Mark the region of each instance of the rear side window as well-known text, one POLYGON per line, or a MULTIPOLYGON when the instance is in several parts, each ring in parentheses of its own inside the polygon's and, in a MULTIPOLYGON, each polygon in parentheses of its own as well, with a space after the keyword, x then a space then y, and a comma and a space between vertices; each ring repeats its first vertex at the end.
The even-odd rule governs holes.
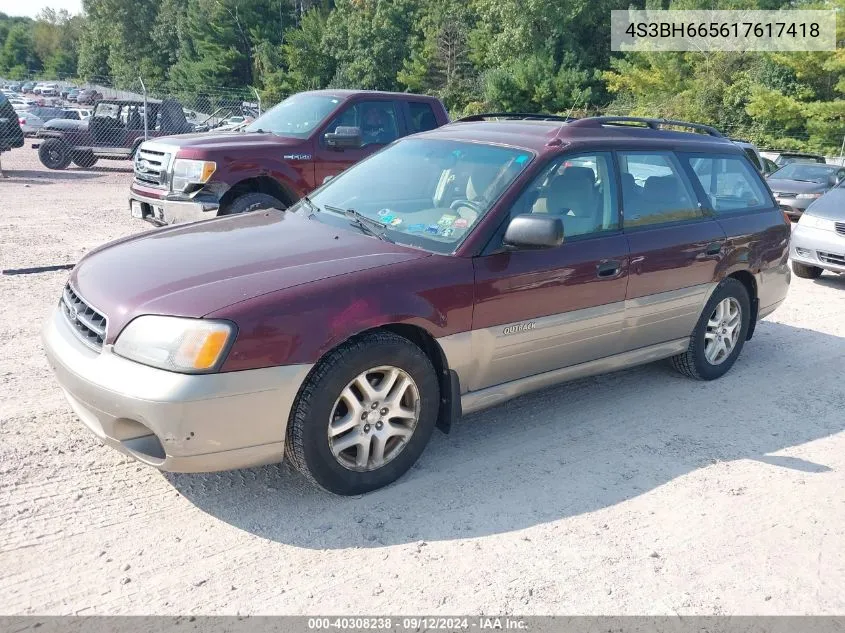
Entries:
POLYGON ((695 194, 675 156, 667 152, 619 152, 619 157, 623 204, 623 227, 628 228, 692 220, 703 217, 703 211, 699 208, 695 194))
POLYGON ((423 102, 416 102, 412 101, 408 103, 410 114, 410 120, 409 125, 410 129, 410 133, 414 133, 421 132, 433 129, 437 127, 437 120, 433 110, 430 104, 423 102))
POLYGON ((708 198, 712 209, 721 215, 741 213, 746 211, 773 207, 773 203, 757 175, 747 161, 738 156, 698 155, 683 155, 692 169, 708 198))
POLYGON ((746 155, 752 163, 758 170, 762 171, 763 168, 760 164, 756 153, 751 147, 745 147, 744 151, 746 155))

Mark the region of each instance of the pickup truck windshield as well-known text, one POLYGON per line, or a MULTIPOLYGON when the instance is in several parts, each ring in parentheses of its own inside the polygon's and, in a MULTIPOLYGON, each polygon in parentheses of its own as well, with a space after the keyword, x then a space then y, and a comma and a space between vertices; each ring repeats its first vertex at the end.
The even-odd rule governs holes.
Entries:
POLYGON ((315 127, 330 113, 334 110, 341 101, 338 97, 322 95, 309 95, 293 95, 269 110, 246 127, 244 132, 268 132, 279 135, 300 138, 307 138, 315 127))

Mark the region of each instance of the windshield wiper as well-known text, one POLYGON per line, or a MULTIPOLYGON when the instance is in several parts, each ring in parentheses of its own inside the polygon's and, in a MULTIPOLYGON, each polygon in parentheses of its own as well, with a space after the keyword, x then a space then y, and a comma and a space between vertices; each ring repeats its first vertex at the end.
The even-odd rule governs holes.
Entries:
POLYGON ((375 220, 353 209, 344 209, 325 204, 326 209, 346 216, 352 220, 352 224, 360 228, 365 233, 376 237, 384 241, 395 243, 386 233, 387 225, 377 220, 375 220))
POLYGON ((309 211, 309 218, 313 217, 315 213, 319 213, 321 210, 316 204, 312 202, 310 198, 307 195, 302 198, 303 203, 308 207, 309 211))

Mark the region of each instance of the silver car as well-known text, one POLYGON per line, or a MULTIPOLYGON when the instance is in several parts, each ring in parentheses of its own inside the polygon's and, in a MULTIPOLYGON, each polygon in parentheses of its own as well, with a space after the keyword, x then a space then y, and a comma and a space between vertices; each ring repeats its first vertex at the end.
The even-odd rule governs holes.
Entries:
POLYGON ((19 112, 19 122, 23 133, 27 136, 34 136, 49 121, 55 119, 71 119, 80 120, 81 116, 79 113, 59 108, 45 107, 33 107, 28 110, 19 112))
POLYGON ((841 183, 808 207, 801 217, 792 234, 790 251, 793 272, 799 277, 810 279, 818 278, 825 270, 845 275, 845 183, 841 183))
POLYGON ((830 189, 845 180, 845 167, 834 165, 811 163, 794 162, 788 164, 768 176, 768 183, 781 209, 793 219, 797 219, 813 202, 820 198, 830 189))

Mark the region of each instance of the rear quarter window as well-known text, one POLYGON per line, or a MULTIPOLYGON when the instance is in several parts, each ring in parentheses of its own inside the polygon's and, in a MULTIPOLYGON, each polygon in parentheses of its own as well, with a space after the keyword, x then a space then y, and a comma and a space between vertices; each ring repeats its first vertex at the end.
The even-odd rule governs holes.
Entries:
POLYGON ((438 127, 436 115, 429 103, 410 101, 408 104, 410 112, 410 119, 409 123, 410 133, 417 133, 433 129, 438 127))
POLYGON ((774 204, 768 192, 761 181, 759 176, 747 159, 737 155, 681 154, 681 159, 687 162, 708 199, 711 209, 721 216, 772 208, 774 204))

